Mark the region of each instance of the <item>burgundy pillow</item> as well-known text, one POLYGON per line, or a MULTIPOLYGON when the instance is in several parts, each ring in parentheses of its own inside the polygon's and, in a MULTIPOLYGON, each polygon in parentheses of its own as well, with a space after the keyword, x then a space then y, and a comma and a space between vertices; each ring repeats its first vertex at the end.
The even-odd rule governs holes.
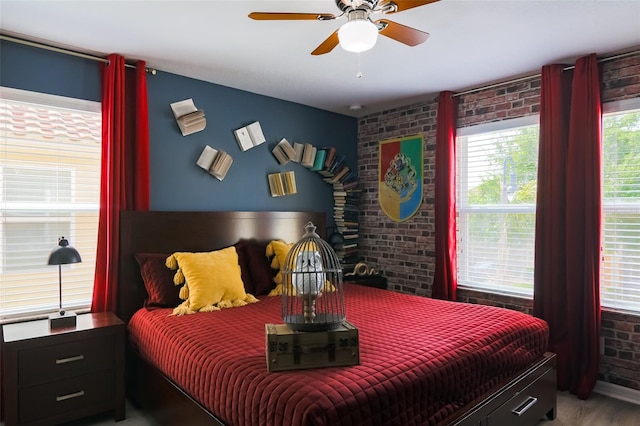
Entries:
POLYGON ((179 297, 180 286, 174 285, 173 280, 175 272, 166 267, 165 264, 168 254, 149 253, 138 253, 134 255, 140 267, 140 271, 148 296, 144 306, 148 309, 161 308, 174 308, 183 302, 179 297))
POLYGON ((245 292, 255 296, 256 295, 255 290, 254 280, 252 278, 251 272, 249 264, 249 257, 247 253, 249 242, 249 240, 244 240, 244 239, 237 242, 234 246, 238 255, 238 262, 241 268, 241 278, 244 284, 245 292))
POLYGON ((256 240, 249 240, 246 250, 250 269, 255 289, 255 296, 268 294, 276 285, 273 280, 274 276, 274 272, 270 267, 268 260, 265 253, 268 242, 261 243, 256 240))

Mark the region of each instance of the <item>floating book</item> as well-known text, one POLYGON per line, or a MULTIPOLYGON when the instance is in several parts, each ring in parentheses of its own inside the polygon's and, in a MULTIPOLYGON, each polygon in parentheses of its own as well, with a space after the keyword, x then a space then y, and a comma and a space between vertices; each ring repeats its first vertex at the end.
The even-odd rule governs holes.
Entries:
POLYGON ((296 153, 294 149, 288 141, 284 138, 273 148, 272 152, 280 164, 283 165, 296 158, 296 153))
POLYGON ((297 193, 295 174, 292 170, 287 172, 270 174, 268 176, 268 181, 271 194, 272 197, 295 194, 297 193))
POLYGON ((304 144, 303 144, 299 142, 295 142, 294 141, 293 146, 295 153, 295 158, 291 160, 298 163, 302 162, 302 158, 304 149, 304 144))
POLYGON ((326 149, 316 149, 316 153, 313 165, 310 169, 310 170, 315 171, 320 171, 323 169, 327 151, 326 149))
POLYGON ((312 168, 314 164, 317 150, 318 149, 309 143, 305 143, 303 153, 302 159, 300 163, 303 166, 307 168, 312 168))
POLYGON ((234 134, 238 143, 239 147, 242 151, 245 151, 256 146, 261 144, 266 141, 259 122, 256 121, 246 126, 241 128, 234 131, 234 134))
POLYGON ((200 167, 219 180, 222 181, 226 175, 233 161, 232 157, 224 151, 215 149, 207 145, 202 152, 196 163, 200 167))
POLYGON ((180 130, 183 136, 186 136, 202 130, 206 127, 206 119, 204 114, 204 110, 198 110, 195 105, 192 99, 187 99, 187 100, 171 103, 170 105, 180 130))

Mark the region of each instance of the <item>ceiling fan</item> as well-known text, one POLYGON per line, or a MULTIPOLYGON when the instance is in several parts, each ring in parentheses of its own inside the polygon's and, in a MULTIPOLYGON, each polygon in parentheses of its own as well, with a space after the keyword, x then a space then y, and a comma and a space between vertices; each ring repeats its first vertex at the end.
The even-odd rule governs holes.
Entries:
POLYGON ((323 21, 337 19, 347 16, 347 22, 334 32, 315 49, 310 54, 315 55, 321 55, 331 52, 339 43, 346 51, 361 52, 371 49, 375 44, 378 33, 409 46, 415 46, 426 41, 430 34, 386 19, 373 20, 372 16, 378 14, 392 14, 439 1, 440 0, 335 0, 336 5, 342 12, 338 15, 327 13, 299 13, 277 12, 252 12, 248 16, 255 20, 316 20, 323 21))

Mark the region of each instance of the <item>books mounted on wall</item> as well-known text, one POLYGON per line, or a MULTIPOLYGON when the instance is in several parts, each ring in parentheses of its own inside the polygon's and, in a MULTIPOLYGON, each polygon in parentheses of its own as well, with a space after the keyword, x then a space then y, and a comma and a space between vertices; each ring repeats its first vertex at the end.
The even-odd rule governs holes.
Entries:
POLYGON ((224 151, 215 149, 207 145, 202 152, 196 163, 200 167, 219 180, 222 181, 226 175, 233 161, 232 157, 224 151))
POLYGON ((280 164, 283 165, 294 159, 296 157, 296 153, 294 149, 288 141, 284 138, 273 148, 272 152, 280 164))
POLYGON ((295 153, 295 158, 292 159, 292 161, 299 163, 302 161, 303 154, 304 148, 304 144, 303 144, 299 142, 295 142, 294 141, 293 146, 295 153))
POLYGON ((299 163, 303 166, 307 168, 312 168, 314 164, 317 150, 314 146, 308 143, 305 143, 303 152, 302 161, 299 163))
POLYGON ((287 172, 270 174, 268 176, 268 181, 271 194, 272 197, 282 196, 287 195, 296 194, 297 192, 295 177, 295 173, 292 171, 287 172))
POLYGON ((323 169, 326 156, 326 149, 317 149, 313 165, 310 169, 310 170, 315 171, 320 171, 323 169))
POLYGON ((169 104, 170 105, 180 130, 183 136, 186 136, 202 130, 206 127, 206 119, 204 114, 204 110, 198 110, 195 105, 192 99, 188 99, 181 101, 169 104))
POLYGON ((325 163, 322 169, 328 169, 332 163, 336 152, 336 148, 334 147, 327 147, 326 150, 325 163))
POLYGON ((243 151, 247 150, 261 144, 266 141, 266 139, 261 128, 260 124, 256 121, 244 127, 235 130, 234 134, 238 143, 239 148, 243 151))
POLYGON ((336 173, 331 180, 330 183, 333 183, 342 182, 343 178, 348 174, 350 170, 348 166, 344 165, 341 170, 336 173))

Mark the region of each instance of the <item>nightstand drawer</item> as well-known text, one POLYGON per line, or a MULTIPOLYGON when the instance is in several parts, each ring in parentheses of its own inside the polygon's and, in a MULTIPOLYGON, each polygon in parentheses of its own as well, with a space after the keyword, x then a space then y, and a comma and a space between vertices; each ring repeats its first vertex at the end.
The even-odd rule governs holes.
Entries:
POLYGON ((116 384, 114 371, 110 370, 97 374, 89 374, 32 387, 22 388, 19 392, 19 423, 21 424, 54 417, 66 413, 71 413, 98 405, 109 407, 114 405, 116 384))
POLYGON ((93 371, 114 368, 115 343, 113 334, 96 338, 91 338, 81 341, 72 342, 62 345, 54 345, 22 350, 19 355, 18 375, 20 387, 44 383, 82 374, 93 371))

